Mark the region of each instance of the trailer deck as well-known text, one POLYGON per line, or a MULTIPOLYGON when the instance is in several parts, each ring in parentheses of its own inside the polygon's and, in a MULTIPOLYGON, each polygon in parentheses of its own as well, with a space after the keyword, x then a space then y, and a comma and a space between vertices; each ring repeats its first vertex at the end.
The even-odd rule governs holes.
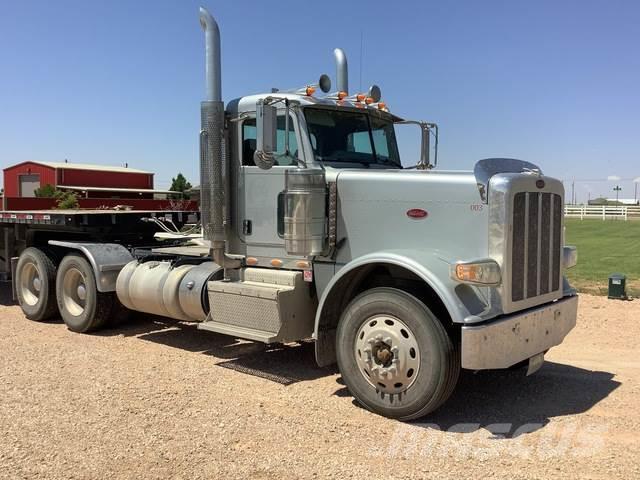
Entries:
POLYGON ((160 229, 152 222, 146 222, 142 219, 152 217, 171 221, 179 228, 188 223, 196 223, 199 218, 199 212, 185 211, 117 210, 98 209, 96 210, 44 210, 22 211, 0 211, 0 280, 9 280, 11 276, 11 258, 17 257, 26 248, 32 246, 46 246, 49 240, 72 240, 117 243, 129 247, 152 245, 155 241, 154 236, 160 229))

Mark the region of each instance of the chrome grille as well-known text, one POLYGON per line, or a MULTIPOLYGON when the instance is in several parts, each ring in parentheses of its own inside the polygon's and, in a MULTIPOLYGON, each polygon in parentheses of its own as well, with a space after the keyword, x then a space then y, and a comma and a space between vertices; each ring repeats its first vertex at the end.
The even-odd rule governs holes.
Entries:
POLYGON ((516 302, 546 294, 558 290, 560 286, 560 267, 562 215, 562 197, 557 194, 542 192, 519 192, 514 195, 513 205, 512 256, 511 281, 511 301, 516 302))

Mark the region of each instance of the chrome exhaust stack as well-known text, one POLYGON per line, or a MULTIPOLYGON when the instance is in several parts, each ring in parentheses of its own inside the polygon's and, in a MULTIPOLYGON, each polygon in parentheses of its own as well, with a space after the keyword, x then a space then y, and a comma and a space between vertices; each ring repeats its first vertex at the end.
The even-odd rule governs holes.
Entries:
POLYGON ((348 67, 346 55, 344 51, 340 48, 334 48, 334 54, 336 65, 336 74, 337 92, 345 92, 348 94, 349 90, 348 83, 348 67))
POLYGON ((206 83, 206 98, 201 104, 200 159, 201 218, 204 239, 211 241, 211 257, 220 266, 224 266, 225 242, 226 244, 223 210, 225 198, 223 171, 224 111, 224 105, 221 98, 220 34, 218 24, 210 13, 205 8, 200 7, 200 24, 205 33, 206 83))

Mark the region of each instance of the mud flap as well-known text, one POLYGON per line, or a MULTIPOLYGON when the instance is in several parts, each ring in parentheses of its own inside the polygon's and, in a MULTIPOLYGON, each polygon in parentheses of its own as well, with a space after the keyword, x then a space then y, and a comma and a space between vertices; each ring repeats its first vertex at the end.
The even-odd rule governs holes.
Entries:
POLYGON ((13 301, 17 302, 18 300, 17 295, 16 282, 16 278, 17 264, 19 257, 11 257, 11 264, 10 262, 11 274, 12 296, 13 301))
POLYGON ((544 352, 529 358, 527 371, 526 376, 532 375, 539 370, 542 366, 544 362, 544 352))

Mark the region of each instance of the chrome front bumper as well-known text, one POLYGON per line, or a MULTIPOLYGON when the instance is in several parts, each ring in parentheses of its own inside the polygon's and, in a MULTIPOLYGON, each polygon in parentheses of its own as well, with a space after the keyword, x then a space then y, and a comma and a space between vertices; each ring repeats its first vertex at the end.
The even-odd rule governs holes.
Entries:
POLYGON ((576 325, 578 296, 570 296, 551 303, 530 309, 523 313, 509 315, 496 321, 475 326, 471 325, 462 327, 462 368, 475 370, 507 368, 517 363, 530 358, 556 345, 560 344, 568 333, 576 325))

